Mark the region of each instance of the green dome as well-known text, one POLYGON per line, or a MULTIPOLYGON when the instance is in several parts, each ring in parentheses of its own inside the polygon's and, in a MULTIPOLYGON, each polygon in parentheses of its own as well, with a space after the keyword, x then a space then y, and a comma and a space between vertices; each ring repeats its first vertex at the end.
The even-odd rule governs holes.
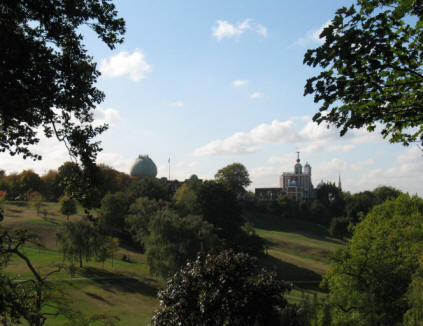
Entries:
POLYGON ((149 155, 139 155, 139 156, 135 161, 131 168, 130 173, 131 176, 140 177, 156 177, 157 173, 157 168, 155 164, 148 156, 149 155))

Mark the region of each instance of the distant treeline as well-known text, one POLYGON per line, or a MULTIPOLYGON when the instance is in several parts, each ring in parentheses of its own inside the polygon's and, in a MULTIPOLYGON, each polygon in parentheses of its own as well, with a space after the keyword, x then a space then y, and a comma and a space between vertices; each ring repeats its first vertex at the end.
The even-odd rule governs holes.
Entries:
POLYGON ((389 186, 380 186, 371 191, 365 191, 353 194, 349 192, 344 192, 333 183, 325 183, 316 190, 316 198, 311 201, 297 201, 285 195, 281 195, 275 201, 255 201, 252 194, 249 194, 244 202, 249 211, 254 210, 292 219, 303 219, 315 223, 330 227, 330 231, 333 236, 341 237, 348 234, 348 224, 355 224, 369 212, 374 206, 382 203, 389 199, 396 198, 402 193, 401 191, 389 186))
MULTIPOLYGON (((7 199, 11 200, 18 199, 28 199, 28 195, 32 192, 36 192, 42 195, 45 200, 52 201, 58 201, 61 197, 65 195, 66 187, 71 184, 75 177, 81 173, 80 167, 76 164, 71 162, 66 162, 56 170, 50 170, 45 174, 41 176, 32 170, 25 170, 19 173, 6 174, 3 170, 0 170, 0 190, 7 192, 7 199)), ((96 179, 96 190, 100 199, 108 192, 124 191, 134 179, 127 174, 116 170, 105 165, 99 164, 96 179)))

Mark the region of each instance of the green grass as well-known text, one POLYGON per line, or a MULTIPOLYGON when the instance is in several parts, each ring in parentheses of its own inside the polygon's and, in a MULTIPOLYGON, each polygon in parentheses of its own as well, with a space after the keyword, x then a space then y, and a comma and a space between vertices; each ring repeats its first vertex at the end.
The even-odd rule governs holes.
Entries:
MULTIPOLYGON (((162 281, 150 276, 145 256, 129 248, 121 247, 113 260, 107 260, 104 265, 94 260, 84 262, 84 268, 78 268, 73 279, 65 268, 49 277, 52 283, 62 288, 71 302, 72 308, 85 314, 106 311, 119 317, 121 326, 144 325, 149 324, 154 311, 158 307, 157 292, 163 285, 162 281), (130 256, 131 263, 121 260, 123 255, 130 256)), ((268 254, 261 262, 269 269, 276 270, 283 279, 294 282, 294 289, 289 293, 288 302, 297 302, 305 295, 324 297, 325 293, 319 286, 319 282, 329 266, 329 255, 345 244, 329 237, 327 230, 323 227, 312 223, 262 214, 255 215, 250 213, 245 217, 253 225, 257 234, 265 239, 268 254), (313 283, 295 283, 298 281, 316 281, 313 283)), ((42 209, 47 210, 47 220, 37 215, 35 209, 26 202, 6 202, 5 207, 5 218, 2 224, 10 228, 26 228, 39 235, 41 247, 33 244, 26 246, 23 251, 43 276, 64 261, 57 245, 55 236, 62 228, 67 218, 60 214, 57 203, 46 203, 42 209)), ((32 277, 31 273, 23 261, 14 256, 4 271, 17 278, 24 279, 32 277)), ((66 320, 62 317, 48 319, 47 326, 63 325, 66 320)), ((77 215, 71 216, 70 220, 77 220, 82 216, 83 212, 80 206, 77 215)))

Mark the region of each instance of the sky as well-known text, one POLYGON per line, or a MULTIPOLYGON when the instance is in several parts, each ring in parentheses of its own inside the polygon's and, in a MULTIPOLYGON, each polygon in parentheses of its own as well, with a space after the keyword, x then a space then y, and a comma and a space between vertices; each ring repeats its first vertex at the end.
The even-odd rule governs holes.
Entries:
MULTIPOLYGON (((125 42, 112 51, 99 40, 93 32, 82 30, 87 50, 97 63, 102 74, 96 86, 106 93, 106 100, 94 111, 95 123, 108 123, 110 127, 100 138, 103 149, 97 161, 127 173, 139 154, 148 154, 158 166, 158 177, 168 177, 170 156, 170 179, 184 180, 194 174, 203 179, 212 179, 219 169, 234 162, 241 162, 249 172, 252 183, 249 190, 259 187, 278 187, 280 173, 293 171, 298 150, 303 164, 309 162, 312 168, 312 181, 315 186, 320 182, 337 182, 340 174, 343 189, 353 193, 385 185, 392 186, 409 193, 423 195, 423 153, 416 145, 405 147, 398 144, 391 144, 377 132, 369 133, 365 130, 352 130, 342 137, 334 127, 314 124, 311 119, 320 106, 313 102, 312 96, 303 97, 305 80, 319 73, 317 69, 303 65, 303 56, 307 49, 317 47, 322 41, 319 37, 320 31, 332 19, 338 7, 351 5, 352 1, 328 0, 267 1, 245 0, 217 1, 192 0, 178 1, 171 0, 147 1, 122 0, 114 2, 120 16, 126 20, 125 42)), ((0 167, 8 173, 31 169, 41 174, 58 167, 69 158, 64 145, 53 139, 43 139, 34 150, 43 156, 43 160, 36 162, 0 154, 0 167)))

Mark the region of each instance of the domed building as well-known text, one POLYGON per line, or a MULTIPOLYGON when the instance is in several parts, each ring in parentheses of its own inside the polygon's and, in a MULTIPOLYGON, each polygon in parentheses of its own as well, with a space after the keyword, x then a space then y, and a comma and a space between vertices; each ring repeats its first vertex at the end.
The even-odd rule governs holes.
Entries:
POLYGON ((157 175, 157 168, 155 164, 152 160, 148 155, 139 155, 137 159, 135 161, 130 170, 130 175, 134 177, 140 177, 138 178, 147 177, 156 177, 157 175))
POLYGON ((255 191, 256 198, 260 200, 274 200, 281 195, 286 195, 291 198, 297 200, 312 200, 315 196, 315 191, 311 179, 311 167, 307 162, 304 166, 304 170, 301 162, 300 164, 299 152, 297 152, 297 158, 293 172, 284 172, 280 175, 279 182, 280 187, 270 188, 256 188, 255 191))

